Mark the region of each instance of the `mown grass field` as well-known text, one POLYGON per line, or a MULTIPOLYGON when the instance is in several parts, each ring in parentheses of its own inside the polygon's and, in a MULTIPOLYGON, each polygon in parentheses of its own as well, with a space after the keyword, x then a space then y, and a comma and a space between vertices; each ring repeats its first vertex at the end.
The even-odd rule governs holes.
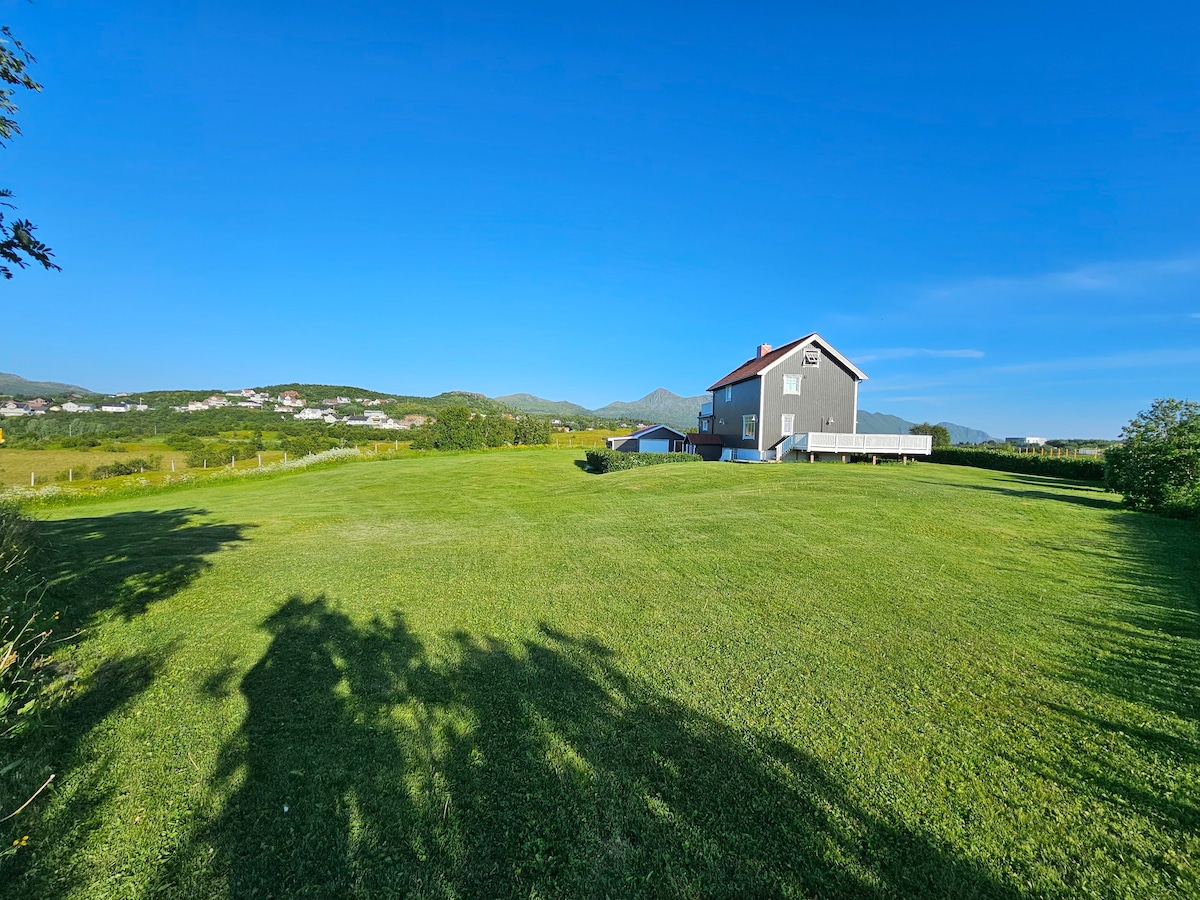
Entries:
POLYGON ((7 897, 1040 897, 1188 897, 1200 894, 1200 711, 1197 707, 1200 567, 1197 526, 1123 511, 1112 496, 1076 484, 947 466, 661 466, 594 477, 561 449, 406 458, 50 512, 43 529, 57 561, 45 602, 84 634, 59 654, 77 673, 57 711, 22 749, 34 788, 53 770, 59 779, 0 839, 31 836, 0 868, 7 897))

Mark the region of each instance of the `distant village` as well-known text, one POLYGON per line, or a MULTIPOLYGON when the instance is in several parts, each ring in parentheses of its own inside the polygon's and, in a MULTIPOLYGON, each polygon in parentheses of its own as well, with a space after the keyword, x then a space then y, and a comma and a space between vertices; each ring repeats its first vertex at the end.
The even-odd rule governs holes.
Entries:
MULTIPOLYGON (((172 407, 177 412, 192 413, 234 406, 254 410, 273 409, 275 413, 289 414, 296 420, 313 421, 386 430, 405 430, 424 425, 428 420, 426 416, 412 414, 396 419, 379 410, 368 410, 362 413, 340 416, 335 411, 338 406, 354 403, 364 407, 377 407, 394 401, 390 398, 351 398, 341 396, 323 399, 319 405, 310 407, 296 391, 284 391, 275 397, 253 389, 243 389, 189 402, 185 405, 172 407)), ((60 405, 38 398, 27 401, 8 400, 0 403, 0 417, 17 417, 42 415, 49 412, 118 414, 151 409, 146 404, 122 398, 129 395, 118 395, 113 399, 97 404, 80 402, 73 397, 60 405)))

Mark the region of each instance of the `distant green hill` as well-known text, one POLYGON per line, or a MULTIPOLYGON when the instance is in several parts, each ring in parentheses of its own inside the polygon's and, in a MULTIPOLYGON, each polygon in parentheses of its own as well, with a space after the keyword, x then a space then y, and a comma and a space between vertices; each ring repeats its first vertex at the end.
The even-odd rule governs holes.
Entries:
POLYGON ((910 428, 915 424, 896 416, 882 413, 858 410, 857 423, 857 430, 861 433, 892 434, 908 433, 910 428))
POLYGON ((683 397, 663 388, 658 388, 639 400, 624 402, 618 401, 596 410, 594 415, 611 418, 635 419, 648 423, 660 423, 693 430, 697 427, 697 417, 701 406, 710 401, 710 395, 706 394, 692 397, 683 397))
POLYGON ((31 381, 14 374, 6 373, 0 373, 0 394, 33 397, 39 395, 61 396, 70 393, 84 395, 97 393, 84 387, 64 383, 31 381))
POLYGON ((661 387, 638 400, 628 402, 616 401, 594 411, 569 401, 551 401, 525 392, 493 398, 499 402, 504 403, 526 412, 563 418, 586 416, 617 420, 662 423, 682 428, 695 429, 699 407, 709 399, 708 395, 688 398, 681 397, 661 387))
POLYGON ((566 417, 582 415, 592 415, 592 411, 580 405, 567 401, 552 401, 527 393, 518 393, 492 398, 495 400, 531 414, 561 417, 566 417))
MULTIPOLYGON (((857 432, 886 434, 905 433, 915 424, 894 415, 858 410, 857 432)), ((985 443, 994 439, 989 434, 981 430, 944 421, 935 423, 946 428, 953 444, 974 444, 985 443)))

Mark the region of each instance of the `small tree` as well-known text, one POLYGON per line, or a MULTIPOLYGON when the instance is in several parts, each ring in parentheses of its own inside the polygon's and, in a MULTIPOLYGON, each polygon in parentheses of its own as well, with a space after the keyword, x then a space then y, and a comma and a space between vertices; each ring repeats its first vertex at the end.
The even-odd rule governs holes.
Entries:
POLYGON ((935 448, 947 447, 951 446, 951 440, 949 432, 947 428, 941 425, 935 425, 925 422, 920 424, 914 425, 910 428, 910 434, 917 435, 929 435, 933 437, 932 446, 935 448))
MULTIPOLYGON (((12 98, 17 87, 37 91, 42 87, 25 72, 27 64, 35 62, 34 58, 13 36, 7 25, 0 28, 0 82, 5 86, 0 86, 0 146, 21 132, 18 123, 9 114, 19 111, 12 98)), ((23 268, 27 266, 27 258, 49 269, 59 270, 59 266, 52 262, 53 252, 44 244, 33 237, 36 227, 30 221, 15 218, 5 222, 4 213, 0 212, 0 276, 10 280, 13 274, 8 264, 23 268)), ((9 189, 0 189, 0 205, 11 210, 16 207, 7 200, 13 196, 9 189)))
POLYGON ((1120 444, 1105 451, 1105 479, 1108 489, 1122 494, 1124 503, 1131 508, 1177 515, 1195 515, 1200 509, 1200 403, 1170 399, 1156 399, 1149 410, 1141 412, 1122 429, 1120 444))

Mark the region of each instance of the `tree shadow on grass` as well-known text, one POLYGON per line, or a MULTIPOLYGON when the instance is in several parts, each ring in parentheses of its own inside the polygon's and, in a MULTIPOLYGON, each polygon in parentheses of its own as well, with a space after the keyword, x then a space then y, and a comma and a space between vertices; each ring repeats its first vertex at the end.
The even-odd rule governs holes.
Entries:
POLYGON ((0 862, 0 875, 12 886, 6 897, 52 897, 66 895, 76 883, 72 876, 79 849, 88 841, 90 834, 102 825, 115 792, 107 775, 111 759, 88 750, 89 737, 110 716, 119 715, 150 686, 174 648, 168 646, 155 655, 135 654, 107 660, 80 684, 70 686, 70 699, 55 704, 28 738, 11 747, 14 769, 9 780, 0 780, 5 810, 14 808, 51 775, 56 776, 27 815, 5 822, 3 836, 7 842, 15 839, 14 835, 36 834, 35 852, 22 852, 12 860, 0 862), (69 799, 55 803, 55 794, 67 790, 69 799))
POLYGON ((47 548, 43 553, 48 587, 45 604, 52 604, 62 612, 62 629, 86 625, 97 613, 114 612, 127 620, 144 613, 152 604, 171 596, 189 585, 210 564, 208 557, 245 539, 246 525, 205 523, 202 519, 208 512, 199 508, 119 513, 96 517, 82 517, 39 523, 39 533, 47 548))
POLYGON ((1042 706, 1065 733, 1068 729, 1083 737, 1070 742, 1074 753, 1041 758, 1025 753, 1019 760, 1097 804, 1117 808, 1125 818, 1132 814, 1154 825, 1160 835, 1156 868, 1168 874, 1164 882, 1195 887, 1200 880, 1192 864, 1179 864, 1193 854, 1200 831, 1200 795, 1195 776, 1200 769, 1200 565, 1200 528, 1197 523, 1169 520, 1143 513, 1125 512, 1109 517, 1122 551, 1120 559, 1101 561, 1116 601, 1097 604, 1097 614, 1062 617, 1080 638, 1059 660, 1049 662, 1058 678, 1086 689, 1078 703, 1043 699, 1042 706))
MULTIPOLYGON (((113 614, 129 620, 183 589, 211 564, 207 557, 244 539, 246 526, 204 523, 205 510, 184 509, 127 513, 39 522, 38 566, 46 586, 41 601, 45 621, 56 611, 55 635, 73 635, 76 643, 87 638, 86 628, 113 614)), ((55 835, 55 845, 41 857, 59 860, 58 867, 69 872, 72 848, 85 840, 105 805, 105 762, 88 749, 89 736, 109 717, 117 715, 151 684, 173 650, 170 645, 148 654, 133 654, 107 659, 76 682, 76 673, 56 664, 58 675, 43 702, 46 711, 23 733, 4 743, 0 769, 0 796, 5 814, 23 801, 53 772, 56 779, 21 816, 0 825, 0 838, 37 829, 55 835), (70 800, 60 805, 51 802, 56 791, 70 790, 70 800)), ((32 854, 23 853, 14 869, 38 868, 32 854)), ((43 886, 32 895, 53 896, 50 888, 43 886)))
POLYGON ((453 636, 458 653, 434 663, 399 615, 356 625, 325 597, 292 597, 263 625, 272 635, 271 647, 239 685, 249 708, 241 730, 223 751, 215 790, 225 803, 163 870, 151 894, 305 897, 382 896, 447 897, 933 896, 1016 897, 1019 893, 918 832, 884 820, 857 805, 817 759, 790 745, 734 730, 619 672, 612 653, 599 643, 543 628, 538 639, 512 644, 464 633, 453 636))
POLYGON ((1096 493, 1105 493, 1103 482, 1072 479, 1045 475, 1037 475, 991 470, 1007 482, 1050 488, 1096 493))
POLYGON ((1069 503, 1097 509, 1113 511, 1121 509, 1121 502, 1115 495, 1107 494, 1096 488, 1086 490, 1086 486, 1076 483, 1067 483, 1074 493, 1064 493, 1059 485, 1021 479, 1008 478, 1007 480, 1046 487, 1042 490, 1020 487, 1006 487, 990 484, 970 484, 922 479, 926 483, 937 485, 937 487, 986 492, 1026 500, 1046 500, 1069 503))

